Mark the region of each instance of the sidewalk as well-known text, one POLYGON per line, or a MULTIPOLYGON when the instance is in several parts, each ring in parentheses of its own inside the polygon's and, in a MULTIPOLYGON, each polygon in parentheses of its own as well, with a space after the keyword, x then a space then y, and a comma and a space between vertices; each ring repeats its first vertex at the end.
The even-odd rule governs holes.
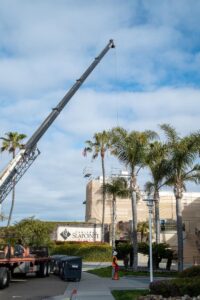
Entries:
MULTIPOLYGON (((132 276, 122 277, 118 280, 113 280, 110 278, 104 278, 85 272, 88 270, 105 267, 110 265, 110 262, 95 262, 93 263, 89 262, 87 263, 83 263, 82 273, 82 277, 80 282, 66 282, 66 290, 64 294, 56 297, 47 298, 42 300, 103 300, 115 300, 111 293, 112 290, 127 290, 144 289, 148 289, 149 285, 149 277, 140 277, 132 276)), ((155 277, 156 280, 160 280, 169 279, 169 278, 160 277, 162 278, 155 277)), ((123 265, 123 261, 119 261, 119 265, 123 265)), ((174 264, 173 268, 176 269, 176 267, 174 264)))
POLYGON ((140 289, 144 289, 148 288, 149 282, 149 278, 143 277, 138 278, 134 277, 129 278, 127 277, 123 277, 116 281, 109 278, 101 278, 95 275, 85 272, 82 273, 82 278, 80 282, 69 282, 65 291, 64 295, 51 298, 48 298, 48 300, 103 300, 115 300, 111 293, 111 290, 123 290, 140 289))

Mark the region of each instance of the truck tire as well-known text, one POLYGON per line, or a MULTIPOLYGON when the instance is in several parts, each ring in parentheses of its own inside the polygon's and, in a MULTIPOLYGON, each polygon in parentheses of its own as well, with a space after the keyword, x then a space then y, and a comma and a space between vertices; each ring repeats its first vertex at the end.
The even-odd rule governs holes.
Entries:
POLYGON ((49 276, 49 264, 45 262, 41 262, 40 264, 39 271, 37 273, 38 276, 42 278, 49 276))
POLYGON ((47 267, 46 276, 49 277, 50 271, 50 264, 48 263, 46 263, 47 267))
POLYGON ((10 274, 9 270, 5 267, 1 267, 0 270, 0 289, 2 289, 8 286, 9 286, 10 280, 10 274))

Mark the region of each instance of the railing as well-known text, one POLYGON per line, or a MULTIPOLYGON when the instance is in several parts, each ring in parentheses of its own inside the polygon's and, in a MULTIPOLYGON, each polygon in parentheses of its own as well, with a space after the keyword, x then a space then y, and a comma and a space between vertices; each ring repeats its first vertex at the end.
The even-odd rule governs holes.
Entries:
POLYGON ((161 232, 166 231, 176 231, 176 222, 167 221, 163 222, 161 220, 160 228, 161 232))
MULTIPOLYGON (((165 220, 161 220, 160 227, 161 232, 166 231, 176 231, 177 229, 176 225, 176 221, 165 220)), ((185 225, 183 222, 182 230, 185 231, 185 225)))

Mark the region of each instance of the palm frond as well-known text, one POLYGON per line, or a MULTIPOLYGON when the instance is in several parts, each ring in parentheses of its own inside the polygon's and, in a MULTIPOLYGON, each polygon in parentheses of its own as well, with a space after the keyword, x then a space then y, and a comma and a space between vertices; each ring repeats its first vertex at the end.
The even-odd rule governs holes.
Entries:
POLYGON ((179 137, 174 127, 169 124, 162 124, 158 126, 164 131, 164 132, 167 138, 169 143, 174 143, 178 141, 179 139, 179 137))
POLYGON ((0 137, 0 139, 2 139, 4 141, 8 142, 9 140, 9 139, 2 137, 0 137))
POLYGON ((148 139, 149 141, 157 139, 159 139, 159 135, 154 131, 150 130, 146 130, 145 132, 144 130, 144 133, 148 139))
POLYGON ((24 146, 24 144, 22 144, 22 140, 27 137, 26 136, 25 134, 20 134, 17 132, 8 132, 4 135, 7 137, 1 137, 0 139, 2 139, 3 140, 1 150, 1 152, 6 151, 7 151, 14 154, 16 149, 22 149, 24 146))
POLYGON ((94 140, 88 140, 84 143, 86 143, 86 147, 84 148, 84 152, 92 153, 92 159, 95 159, 100 155, 103 160, 104 158, 105 152, 110 149, 110 132, 104 130, 103 132, 98 132, 94 134, 93 139, 94 140))
POLYGON ((106 183, 105 185, 102 185, 102 190, 103 190, 109 195, 111 195, 115 197, 124 198, 128 197, 130 194, 127 184, 127 180, 125 178, 117 177, 115 178, 113 178, 110 183, 106 183))
POLYGON ((155 186, 153 182, 148 181, 148 182, 145 183, 144 187, 145 193, 146 191, 148 195, 152 194, 155 190, 155 186))

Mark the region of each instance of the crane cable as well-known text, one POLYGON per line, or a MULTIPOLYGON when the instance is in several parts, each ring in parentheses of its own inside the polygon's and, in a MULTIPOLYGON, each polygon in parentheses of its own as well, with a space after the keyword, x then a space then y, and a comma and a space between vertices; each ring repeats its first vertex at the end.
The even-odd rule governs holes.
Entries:
MULTIPOLYGON (((116 48, 118 47, 115 47, 113 54, 114 58, 114 79, 116 85, 119 81, 118 63, 117 49, 116 48)), ((117 127, 121 126, 119 124, 119 101, 118 97, 115 97, 115 101, 116 113, 116 125, 117 127)))

